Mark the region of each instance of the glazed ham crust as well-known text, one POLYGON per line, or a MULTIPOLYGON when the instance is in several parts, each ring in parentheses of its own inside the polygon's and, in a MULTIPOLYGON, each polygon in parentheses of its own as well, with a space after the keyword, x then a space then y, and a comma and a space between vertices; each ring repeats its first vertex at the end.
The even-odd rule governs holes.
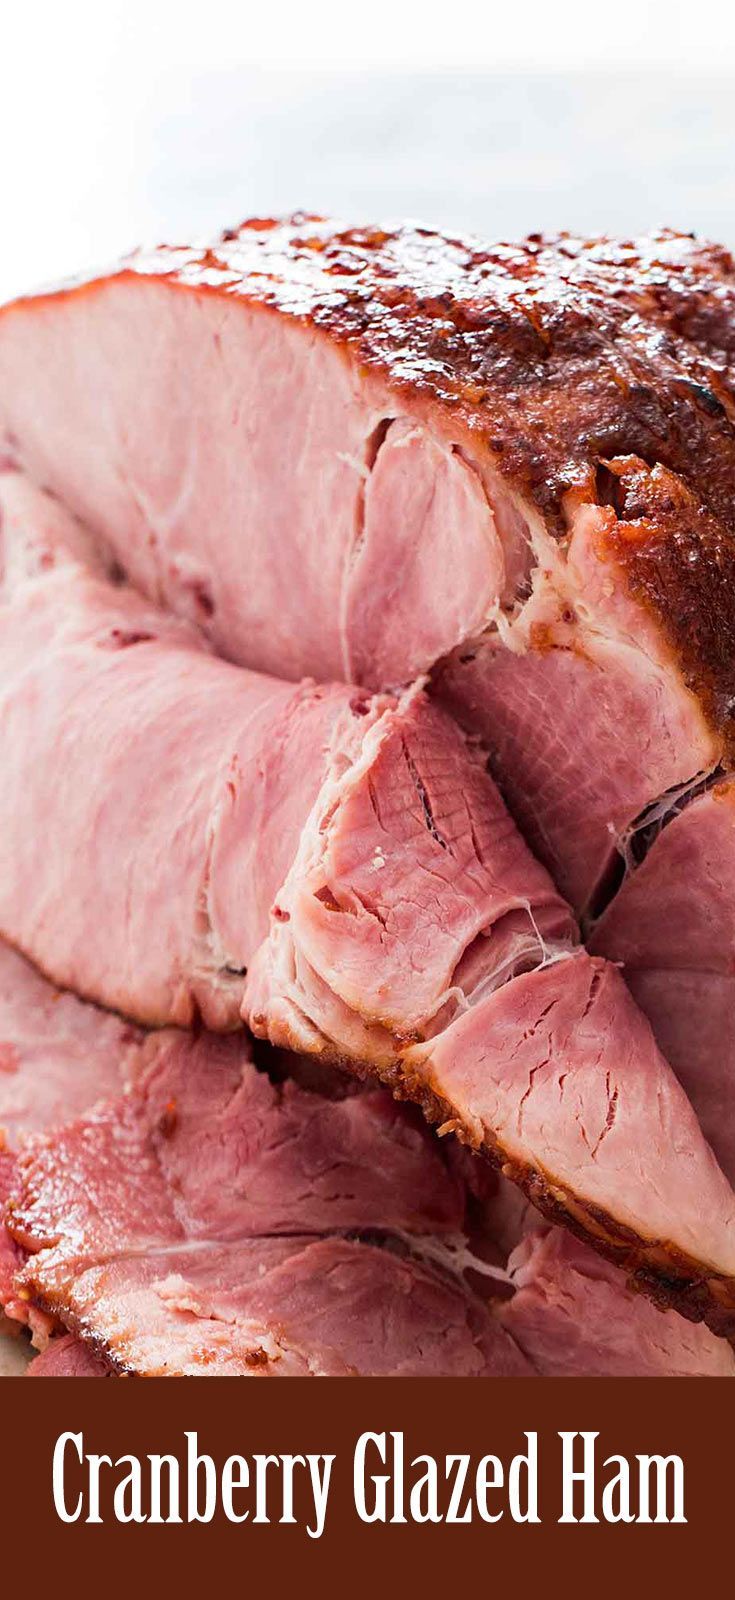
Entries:
MULTIPOLYGON (((631 457, 672 470, 656 559, 647 538, 630 543, 625 557, 631 579, 685 657, 728 726, 733 688, 732 668, 707 620, 715 581, 735 571, 735 434, 735 267, 728 251, 667 230, 635 242, 532 235, 518 245, 491 245, 414 227, 343 227, 302 213, 285 221, 255 218, 200 248, 161 248, 132 255, 111 277, 72 285, 52 300, 102 297, 111 283, 154 282, 277 313, 302 326, 309 325, 349 354, 357 378, 379 374, 399 405, 462 442, 470 462, 486 462, 563 537, 567 494, 597 500, 600 461, 631 457)), ((735 582, 717 582, 717 612, 731 629, 735 620, 735 582)), ((6 307, 0 342, 0 372, 11 321, 34 314, 34 300, 6 307)))
POLYGON ((633 243, 535 235, 516 245, 492 245, 417 228, 350 228, 299 214, 284 221, 254 219, 203 247, 164 247, 132 255, 110 274, 14 303, 0 313, 0 423, 7 451, 99 527, 147 590, 196 615, 227 655, 268 670, 342 677, 380 687, 405 680, 482 627, 496 604, 513 604, 529 572, 526 540, 534 522, 564 540, 571 503, 605 504, 611 475, 656 511, 650 528, 626 506, 623 563, 633 593, 645 602, 724 734, 730 736, 735 680, 721 637, 735 627, 735 268, 728 251, 667 230, 633 243), (260 561, 257 518, 265 519, 274 596, 285 575, 281 528, 302 563, 304 641, 281 639, 269 581, 260 570, 261 610, 247 601, 241 560, 260 561), (263 359, 268 383, 257 383, 264 409, 272 406, 302 512, 268 497, 277 469, 251 415, 247 384, 263 359), (191 421, 193 457, 177 466, 165 430, 174 433, 184 347, 213 423, 203 435, 191 421), (384 564, 391 547, 420 622, 392 633, 384 564), (100 476, 89 504, 74 457, 73 429, 79 424, 98 453, 100 476), (250 439, 250 499, 241 502, 223 452, 240 461, 250 439), (216 498, 217 561, 200 525, 205 482, 216 498), (111 373, 123 425, 99 405, 111 373), (433 617, 432 578, 443 579, 444 615, 433 617), (319 627, 310 638, 310 604, 322 587, 319 627), (59 408, 57 367, 63 370, 67 423, 59 408), (152 430, 157 434, 158 462, 145 461, 152 430), (119 478, 112 490, 103 464, 108 457, 119 478), (139 421, 124 421, 137 392, 139 421), (136 519, 151 536, 137 548, 136 519))

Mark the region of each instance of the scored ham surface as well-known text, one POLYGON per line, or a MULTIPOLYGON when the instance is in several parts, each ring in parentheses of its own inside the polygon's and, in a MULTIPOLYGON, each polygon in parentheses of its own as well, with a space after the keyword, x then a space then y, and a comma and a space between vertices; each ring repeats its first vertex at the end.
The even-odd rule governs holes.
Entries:
POLYGON ((60 983, 149 1023, 191 1022, 199 1011, 210 1025, 229 1028, 242 1019, 272 1041, 376 1073, 504 1167, 546 1212, 585 1233, 661 1297, 725 1330, 735 1316, 735 1199, 702 1137, 695 1116, 614 968, 573 949, 571 916, 511 823, 479 753, 420 691, 373 699, 346 688, 296 687, 250 674, 210 656, 193 634, 84 562, 84 534, 57 505, 12 472, 0 477, 4 574, 0 605, 0 730, 6 759, 0 798, 0 930, 60 983))
POLYGON ((735 268, 727 251, 668 231, 635 242, 534 236, 515 246, 451 237, 420 228, 346 228, 314 216, 247 223, 202 246, 141 251, 107 274, 15 302, 0 312, 0 426, 6 455, 58 494, 105 538, 138 586, 204 627, 224 655, 286 677, 345 678, 378 690, 403 683, 450 656, 437 685, 456 713, 487 738, 498 778, 532 845, 579 911, 596 910, 627 839, 651 805, 729 759, 735 700, 732 636, 735 622, 735 268))

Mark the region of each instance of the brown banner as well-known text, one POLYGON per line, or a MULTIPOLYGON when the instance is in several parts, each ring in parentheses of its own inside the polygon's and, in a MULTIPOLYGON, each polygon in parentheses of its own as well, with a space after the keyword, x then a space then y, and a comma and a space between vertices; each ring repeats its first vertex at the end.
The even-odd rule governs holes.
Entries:
POLYGON ((253 1584, 256 1573, 268 1573, 269 1594, 280 1595, 285 1585, 320 1583, 320 1594, 397 1593, 420 1582, 428 1593, 463 1583, 490 1588, 506 1574, 549 1587, 552 1571, 568 1594, 596 1593, 612 1579, 688 1590, 708 1567, 729 1573, 735 1391, 723 1381, 338 1381, 7 1381, 0 1383, 3 1444, 0 1484, 3 1590, 76 1573, 83 1590, 124 1577, 136 1582, 253 1584), (563 1522, 565 1487, 573 1516, 583 1517, 585 1482, 568 1476, 587 1467, 588 1521, 563 1522), (640 1458, 679 1456, 682 1468, 644 1460, 640 1458), (173 1456, 177 1464, 150 1465, 149 1456, 173 1456), (325 1457, 333 1457, 325 1492, 325 1457))

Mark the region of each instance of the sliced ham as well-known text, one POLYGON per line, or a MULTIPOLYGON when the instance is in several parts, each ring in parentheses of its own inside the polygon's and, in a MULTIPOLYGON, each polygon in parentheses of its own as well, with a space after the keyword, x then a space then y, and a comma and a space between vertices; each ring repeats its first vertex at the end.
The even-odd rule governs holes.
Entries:
MULTIPOLYGON (((46 1340, 53 1322, 39 1306, 35 1280, 52 1283, 53 1321, 70 1322, 84 1333, 58 1333, 28 1367, 29 1377, 112 1376, 121 1370, 113 1319, 129 1314, 139 1357, 171 1371, 202 1354, 202 1344, 183 1334, 189 1302, 228 1322, 235 1302, 280 1342, 287 1324, 289 1347, 274 1370, 340 1369, 418 1360, 412 1339, 441 1372, 524 1370, 507 1338, 498 1337, 498 1318, 534 1370, 730 1373, 733 1360, 726 1344, 672 1312, 662 1316, 641 1297, 629 1294, 622 1273, 553 1229, 554 1247, 520 1246, 510 1260, 513 1302, 488 1301, 514 1242, 539 1229, 538 1218, 513 1187, 460 1147, 432 1142, 418 1120, 380 1091, 352 1088, 308 1059, 268 1057, 278 1085, 252 1070, 242 1041, 164 1033, 147 1038, 114 1018, 53 989, 12 952, 0 946, 4 1050, 15 1066, 0 1082, 0 1114, 9 1109, 12 1083, 16 1146, 23 1146, 18 1104, 31 1108, 25 1126, 39 1137, 45 1114, 58 1125, 65 1110, 72 1123, 8 1163, 14 1229, 22 1228, 32 1193, 30 1243, 42 1249, 13 1288, 15 1317, 30 1318, 36 1339, 46 1340), (98 1277, 84 1267, 91 1308, 79 1321, 79 1262, 94 1258, 98 1277), (282 1242, 264 1284, 253 1280, 253 1250, 260 1270, 274 1240, 282 1242), (390 1350, 379 1353, 381 1306, 391 1335, 390 1350), (113 1102, 84 1111, 104 1082, 113 1102), (124 1259, 132 1234, 145 1265, 124 1259), (101 1327, 93 1301, 103 1281, 101 1327), (121 1103, 117 1092, 123 1080, 134 1086, 121 1103), (58 1208, 63 1239, 57 1238, 54 1208, 58 1208), (66 1295, 70 1262, 75 1288, 66 1295)), ((213 1371, 239 1369, 240 1355, 218 1327, 213 1371)), ((5 1233, 14 1281, 27 1261, 27 1250, 5 1233)))
POLYGON ((634 867, 592 933, 592 947, 621 964, 629 985, 694 1106, 701 1125, 730 1183, 735 1182, 735 857, 735 784, 730 778, 693 799, 661 827, 640 864, 634 867))
POLYGON ((348 228, 308 215, 281 221, 254 220, 204 245, 139 252, 108 273, 13 303, 0 312, 0 429, 5 452, 91 524, 141 589, 202 626, 222 654, 292 679, 307 673, 392 688, 452 657, 437 690, 491 746, 496 776, 535 848, 580 913, 599 911, 630 831, 665 792, 698 782, 732 747, 735 671, 728 643, 735 625, 735 269, 727 251, 668 231, 637 241, 534 236, 515 246, 447 236, 422 228, 348 228))
POLYGON ((380 1090, 330 1100, 287 1081, 277 1087, 251 1066, 247 1041, 202 1034, 197 1038, 171 1030, 148 1036, 112 1015, 55 990, 10 949, 0 946, 4 1073, 0 1077, 0 1114, 12 1129, 15 1148, 0 1157, 9 1228, 0 1235, 0 1258, 10 1269, 0 1284, 13 1319, 30 1320, 35 1336, 45 1342, 54 1323, 71 1323, 78 1332, 53 1338, 28 1371, 31 1376, 104 1376, 123 1367, 113 1322, 129 1304, 139 1356, 126 1364, 143 1371, 150 1356, 161 1371, 258 1371, 245 1333, 231 1331, 232 1306, 252 1303, 252 1324, 270 1349, 285 1347, 268 1369, 282 1371, 401 1369, 446 1372, 531 1371, 486 1305, 466 1288, 455 1269, 465 1231, 465 1186, 418 1121, 380 1090), (51 1204, 59 1204, 61 1225, 55 1245, 77 1255, 115 1278, 117 1300, 82 1318, 62 1273, 47 1295, 47 1253, 28 1263, 28 1247, 38 1248, 37 1228, 54 1231, 51 1204), (175 1301, 178 1294, 212 1296, 222 1320, 213 1335, 175 1301), (29 1201, 29 1184, 43 1170, 47 1185, 29 1201), (145 1255, 139 1272, 127 1250, 145 1255))
POLYGON ((18 1249, 2 1224, 2 1210, 14 1187, 18 1147, 29 1134, 49 1130, 112 1093, 116 1094, 134 1071, 140 1035, 132 1025, 109 1013, 100 1013, 45 981, 19 954, 0 942, 0 1307, 16 1320, 26 1321, 28 1306, 15 1295, 14 1279, 20 1260, 18 1249))
MULTIPOLYGON (((503 1177, 490 1178, 477 1193, 475 1219, 475 1249, 487 1255, 490 1241, 497 1243, 499 1259, 504 1262, 512 1291, 498 1307, 498 1316, 542 1376, 599 1377, 735 1376, 735 1357, 730 1343, 671 1310, 662 1312, 630 1284, 622 1271, 567 1231, 544 1224, 535 1208, 503 1177)), ((472 1173, 467 1171, 464 1178, 472 1187, 472 1173)), ((488 1170, 475 1161, 474 1166, 481 1173, 488 1170)))
POLYGON ((463 1227, 463 1193, 434 1144, 380 1092, 328 1102, 290 1083, 277 1087, 252 1068, 243 1041, 165 1033, 149 1041, 147 1062, 132 1092, 31 1146, 20 1159, 20 1184, 12 1215, 13 1233, 31 1255, 19 1278, 27 1294, 107 1358, 114 1370, 153 1375, 523 1374, 533 1370, 498 1322, 491 1305, 469 1291, 454 1272, 452 1251, 463 1227))
POLYGON ((85 1005, 73 994, 55 988, 17 952, 0 941, 0 1139, 9 1150, 30 1133, 42 1132, 85 1111, 96 1100, 114 1094, 133 1076, 142 1038, 140 1030, 120 1017, 85 1005))
MULTIPOLYGON (((631 552, 642 566, 645 546, 676 539, 682 562, 688 549, 696 573, 699 538, 704 543, 702 511, 685 500, 670 529, 665 524, 666 507, 679 488, 672 475, 631 461, 614 463, 613 480, 630 496, 634 515, 626 521, 608 506, 569 506, 569 537, 563 561, 556 556, 536 569, 531 597, 503 627, 457 650, 437 672, 436 693, 462 724, 485 739, 496 778, 527 839, 579 913, 588 920, 613 893, 638 830, 655 806, 690 789, 716 767, 725 749, 723 707, 701 673, 701 694, 693 692, 697 674, 632 589, 631 552)), ((693 597, 677 596, 685 614, 693 612, 693 597)), ((729 620, 720 616, 716 621, 726 635, 729 620)))
MULTIPOLYGON (((366 697, 344 686, 293 685, 237 669, 211 656, 192 632, 79 560, 80 529, 56 504, 13 473, 0 474, 0 527, 5 569, 0 595, 0 731, 4 752, 0 862, 0 931, 58 982, 148 1024, 190 1024, 199 1013, 210 1026, 227 1028, 239 1023, 247 971, 266 933, 277 895, 300 849, 309 817, 327 849, 340 843, 333 890, 358 933, 343 995, 402 1032, 421 1034, 456 989, 493 981, 536 958, 543 945, 573 938, 571 915, 514 828, 479 755, 419 691, 396 698, 366 697), (36 845, 46 841, 41 871, 36 845), (466 981, 455 970, 469 959, 466 981)), ((315 862, 310 879, 311 939, 328 943, 334 918, 315 862)))
POLYGON ((72 1335, 67 1334, 52 1340, 45 1350, 34 1358, 27 1370, 27 1377, 108 1377, 113 1375, 112 1370, 104 1357, 95 1354, 91 1347, 72 1335))
POLYGON ((729 1344, 671 1311, 660 1313, 650 1302, 630 1290, 620 1272, 579 1241, 558 1229, 534 1227, 513 1252, 508 1263, 515 1293, 501 1309, 501 1321, 543 1376, 634 1377, 687 1376, 735 1377, 735 1357, 729 1344))
POLYGON ((15 472, 0 477, 4 574, 0 613, 0 731, 6 758, 0 798, 0 930, 60 983, 146 1023, 190 1023, 200 1014, 211 1027, 230 1028, 244 1021, 270 1041, 381 1077, 510 1171, 542 1208, 582 1230, 650 1287, 719 1328, 729 1326, 735 1306, 735 1199, 705 1144, 688 1104, 614 969, 573 950, 574 927, 569 911, 511 823, 478 749, 416 688, 397 698, 263 679, 212 657, 191 632, 83 560, 84 530, 15 472), (554 1085, 571 1050, 573 1094, 554 1085), (630 1173, 623 1181, 621 1128, 631 1131, 630 1173), (709 1197, 700 1214, 693 1214, 690 1194, 709 1197))

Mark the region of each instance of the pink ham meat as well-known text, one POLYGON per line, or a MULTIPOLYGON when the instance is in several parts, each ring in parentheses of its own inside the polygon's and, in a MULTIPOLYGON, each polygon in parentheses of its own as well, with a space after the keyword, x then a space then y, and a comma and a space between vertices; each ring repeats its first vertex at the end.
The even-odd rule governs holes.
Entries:
POLYGON ((594 1377, 735 1376, 735 1357, 729 1343, 671 1310, 662 1312, 630 1285, 620 1270, 566 1230, 547 1226, 517 1188, 476 1162, 463 1174, 474 1196, 474 1248, 487 1256, 490 1240, 498 1247, 495 1259, 504 1262, 512 1291, 497 1308, 499 1316, 541 1376, 594 1377), (488 1176, 478 1188, 477 1173, 488 1176))
POLYGON ((629 987, 644 1011, 697 1112, 698 1118, 725 1174, 735 1182, 735 852, 735 785, 732 780, 721 782, 694 799, 662 826, 641 863, 633 868, 592 933, 592 947, 622 964, 629 987))
POLYGON ((6 455, 59 495, 104 538, 139 587, 204 628, 220 652, 246 665, 296 679, 305 673, 392 688, 437 665, 437 691, 490 746, 496 776, 536 852, 580 913, 595 912, 606 896, 628 837, 651 806, 712 770, 733 745, 735 584, 735 267, 726 250, 669 232, 636 241, 534 236, 515 246, 447 236, 422 228, 346 228, 314 216, 253 221, 202 246, 138 252, 110 273, 10 304, 0 315, 0 432, 6 455))
MULTIPOLYGON (((269 1058, 270 1065, 313 1085, 309 1093, 287 1080, 279 1090, 251 1071, 242 1045, 211 1038, 194 1044, 176 1033, 149 1038, 113 1017, 52 988, 12 951, 0 945, 0 989, 3 1074, 0 1078, 0 1116, 12 1141, 0 1159, 16 1209, 23 1192, 16 1170, 23 1138, 71 1119, 76 1140, 82 1117, 89 1156, 67 1190, 59 1167, 55 1200, 87 1249, 98 1239, 97 1214, 107 1214, 97 1189, 106 1131, 117 1116, 119 1087, 139 1080, 146 1102, 138 1123, 159 1151, 168 1189, 188 1196, 183 1229, 201 1247, 201 1232, 237 1233, 238 1227, 308 1227, 311 1247, 318 1229, 341 1241, 353 1221, 384 1248, 370 1248, 369 1263, 378 1295, 393 1293, 396 1264, 385 1253, 386 1244, 402 1252, 404 1284, 418 1271, 424 1295, 437 1273, 454 1319, 469 1305, 472 1326, 496 1329, 488 1310, 508 1326, 534 1371, 696 1371, 727 1374, 733 1361, 726 1344, 672 1312, 663 1316, 625 1288, 624 1275, 554 1229, 554 1250, 523 1247, 511 1258, 511 1275, 516 1291, 512 1307, 481 1303, 497 1282, 477 1272, 491 1240, 499 1240, 498 1264, 535 1221, 518 1191, 458 1147, 436 1145, 385 1093, 366 1089, 349 1101, 342 1098, 348 1086, 307 1060, 269 1058), (78 1196, 86 1173, 92 1204, 88 1239, 78 1196), (301 1175, 297 1211, 288 1210, 291 1166, 301 1175), (455 1280, 453 1296, 446 1292, 463 1264, 470 1267, 474 1293, 455 1280), (570 1345, 570 1286, 574 1286, 575 1333, 570 1345), (112 1108, 98 1098, 104 1093, 115 1097, 112 1108)), ((108 1376, 120 1369, 88 1337, 67 1334, 54 1337, 28 1369, 29 1376, 108 1376)), ((13 1282, 27 1258, 25 1250, 3 1230, 0 1253, 10 1269, 0 1285, 15 1318, 30 1319, 37 1339, 46 1339, 50 1322, 27 1287, 13 1282)), ((118 1179, 120 1189, 110 1199, 111 1214, 125 1227, 127 1179, 118 1179)), ((69 1136, 66 1130, 41 1147, 44 1164, 55 1163, 69 1136)), ((499 1340, 499 1359, 511 1361, 508 1342, 499 1340)), ((63 1300, 53 1308, 63 1319, 69 1312, 63 1300)))
MULTIPOLYGON (((134 1026, 111 1014, 99 1013, 46 982, 22 957, 0 942, 0 1214, 14 1187, 18 1148, 28 1135, 49 1129, 87 1109, 99 1099, 118 1091, 133 1073, 139 1036, 134 1026)), ((14 1276, 20 1260, 17 1248, 0 1220, 0 1307, 16 1320, 26 1320, 27 1305, 15 1295, 14 1276)))
POLYGON ((437 672, 436 692, 462 725, 480 734, 490 751, 492 767, 506 799, 531 846, 579 913, 589 919, 613 892, 636 833, 662 798, 685 792, 715 768, 725 748, 699 698, 688 687, 683 669, 661 628, 631 593, 615 545, 626 531, 611 509, 585 505, 569 510, 570 532, 563 561, 555 549, 535 571, 531 597, 502 628, 458 649, 437 672))
MULTIPOLYGON (((329 1102, 290 1083, 277 1087, 252 1068, 243 1041, 164 1033, 149 1040, 146 1063, 132 1092, 30 1147, 20 1159, 20 1184, 12 1215, 14 1234, 30 1256, 19 1280, 31 1296, 120 1372, 159 1375, 305 1376, 362 1374, 509 1375, 533 1372, 487 1303, 465 1287, 453 1269, 453 1251, 463 1227, 463 1191, 442 1160, 441 1149, 379 1091, 329 1102)), ((78 1369, 78 1351, 66 1344, 58 1359, 78 1369)))
MULTIPOLYGON (((288 1312, 291 1340, 304 1336, 316 1370, 320 1370, 319 1272, 330 1276, 322 1304, 335 1326, 322 1360, 338 1365, 345 1350, 359 1362, 390 1362, 392 1351, 378 1352, 380 1315, 396 1330, 396 1359, 417 1367, 425 1345, 439 1372, 531 1370, 482 1303, 461 1284, 454 1267, 465 1229, 465 1186, 414 1117, 379 1090, 331 1101, 285 1082, 279 1089, 251 1067, 245 1041, 202 1035, 196 1040, 172 1030, 148 1036, 113 1016, 54 989, 18 955, 0 944, 0 1117, 8 1143, 0 1156, 9 1231, 0 1232, 0 1294, 13 1320, 30 1321, 36 1339, 45 1343, 54 1320, 75 1319, 62 1294, 41 1306, 18 1232, 25 1215, 28 1164, 54 1168, 54 1198, 80 1252, 109 1254, 131 1226, 159 1264, 193 1261, 191 1290, 218 1282, 218 1291, 255 1297, 264 1334, 288 1312), (250 1279, 271 1256, 283 1268, 268 1290, 250 1279), (374 1298, 361 1345, 353 1321, 362 1295, 374 1298), (77 1157, 69 1153, 69 1139, 85 1146, 77 1157), (294 1254, 294 1283, 287 1281, 294 1254)), ((54 1338, 30 1368, 31 1376, 103 1376, 114 1370, 91 1321, 84 1342, 71 1335, 54 1338)), ((166 1310, 156 1332, 160 1362, 174 1372, 183 1346, 172 1310, 170 1355, 166 1355, 166 1310)), ((224 1370, 241 1370, 236 1349, 228 1350, 225 1315, 217 1343, 224 1370)), ((142 1296, 138 1343, 148 1338, 146 1296, 142 1296)))
POLYGON ((735 1376, 735 1357, 729 1343, 692 1324, 673 1311, 660 1312, 647 1300, 631 1291, 621 1273, 580 1241, 556 1228, 532 1227, 512 1253, 508 1265, 515 1293, 500 1310, 500 1320, 543 1376, 590 1377, 735 1376))
POLYGON ((237 669, 211 656, 192 632, 79 561, 80 526, 13 472, 0 475, 0 513, 5 572, 0 598, 0 733, 5 751, 0 858, 0 931, 59 983, 149 1024, 190 1024, 199 1013, 210 1027, 227 1028, 239 1023, 247 970, 266 935, 278 893, 298 855, 310 877, 303 920, 311 960, 321 936, 328 960, 334 920, 316 851, 339 851, 333 888, 355 937, 350 962, 346 927, 341 937, 346 1004, 357 1002, 397 1031, 420 1036, 439 1010, 472 985, 493 982, 574 933, 569 912, 524 846, 484 769, 484 761, 421 694, 367 698, 346 687, 296 686, 237 669), (41 872, 36 841, 46 841, 41 872))
POLYGON ((512 825, 477 749, 416 689, 397 699, 264 680, 215 659, 184 629, 80 560, 83 534, 56 505, 9 472, 0 481, 5 570, 0 636, 0 731, 7 760, 0 795, 0 930, 58 981, 148 1023, 189 1022, 200 1012, 209 1025, 232 1028, 242 1018, 267 1039, 381 1077, 511 1172, 551 1216, 567 1219, 659 1295, 719 1328, 729 1326, 735 1304, 735 1199, 705 1144, 690 1108, 615 970, 573 951, 570 913, 512 825), (565 1055, 571 1050, 574 1070, 566 1093, 565 1055), (696 1216, 688 1195, 709 1198, 696 1216))

